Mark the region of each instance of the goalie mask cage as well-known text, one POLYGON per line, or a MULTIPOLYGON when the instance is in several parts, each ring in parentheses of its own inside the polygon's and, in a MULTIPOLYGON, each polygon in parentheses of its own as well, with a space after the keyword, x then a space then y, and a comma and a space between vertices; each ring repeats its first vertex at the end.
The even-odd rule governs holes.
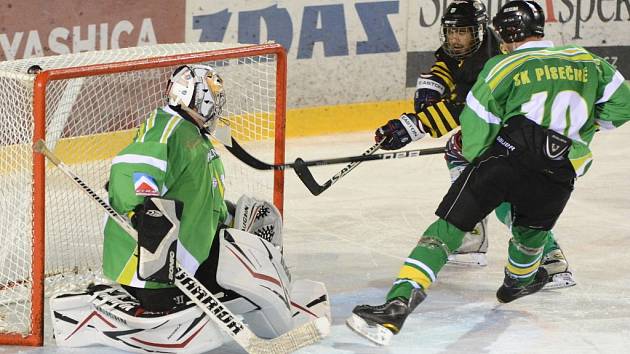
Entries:
MULTIPOLYGON (((156 108, 165 105, 165 91, 168 79, 175 68, 183 64, 202 63, 211 65, 222 75, 227 100, 222 116, 228 119, 233 137, 259 158, 284 163, 286 91, 286 53, 279 44, 233 45, 217 43, 190 43, 161 45, 0 62, 0 344, 43 345, 44 298, 54 293, 83 289, 91 282, 106 282, 101 276, 103 212, 53 165, 46 166, 43 155, 33 153, 32 143, 42 138, 69 167, 103 198, 107 200, 106 183, 112 158, 132 140, 135 129, 156 108), (44 70, 38 74, 28 74, 28 69, 36 63, 44 70)), ((234 158, 220 144, 214 143, 226 168, 226 198, 235 201, 243 193, 271 200, 282 211, 284 171, 258 171, 250 168, 234 158)))

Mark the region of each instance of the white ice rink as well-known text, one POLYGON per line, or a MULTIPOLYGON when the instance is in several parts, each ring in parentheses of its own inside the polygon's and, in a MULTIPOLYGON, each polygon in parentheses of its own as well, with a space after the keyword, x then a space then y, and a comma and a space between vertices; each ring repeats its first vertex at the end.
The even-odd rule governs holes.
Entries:
MULTIPOLYGON (((345 326, 344 321, 357 303, 380 304, 403 260, 409 253, 426 226, 434 220, 434 210, 449 186, 448 173, 441 155, 364 163, 318 197, 312 196, 290 170, 286 175, 285 220, 285 253, 294 278, 308 278, 325 282, 330 293, 334 323, 330 337, 316 345, 302 349, 299 353, 326 354, 379 353, 385 354, 436 353, 630 353, 630 225, 630 125, 612 132, 597 134, 593 143, 594 163, 589 173, 578 181, 573 196, 554 230, 576 277, 577 287, 543 292, 503 305, 496 301, 495 292, 502 281, 508 238, 506 228, 491 215, 489 226, 490 247, 487 268, 473 268, 446 266, 429 292, 428 297, 408 319, 401 333, 394 337, 389 347, 378 347, 357 336, 345 326)), ((287 142, 287 161, 300 157, 312 159, 360 154, 372 144, 372 133, 296 139, 287 142)), ((1 347, 0 353, 115 353, 112 349, 98 348, 59 349, 53 346, 51 337, 47 335, 45 348, 1 347)), ((320 184, 339 171, 343 165, 311 168, 320 184)), ((446 140, 427 138, 408 147, 413 148, 442 146, 446 140)), ((232 345, 210 353, 244 353, 237 347, 232 345)))

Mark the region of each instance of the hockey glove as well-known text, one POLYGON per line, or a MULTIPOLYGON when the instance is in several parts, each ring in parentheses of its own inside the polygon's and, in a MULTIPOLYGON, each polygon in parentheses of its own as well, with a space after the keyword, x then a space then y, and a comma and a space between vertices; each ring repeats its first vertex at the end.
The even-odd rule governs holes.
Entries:
POLYGON ((445 86, 433 79, 433 75, 422 75, 418 78, 414 100, 414 107, 417 114, 428 106, 437 102, 440 101, 445 94, 446 90, 445 86))
POLYGON ((445 158, 449 166, 464 166, 468 164, 468 161, 464 157, 462 153, 462 143, 461 130, 451 136, 448 141, 446 147, 445 158))
POLYGON ((137 273, 138 279, 170 284, 174 283, 176 253, 180 227, 180 221, 183 210, 183 203, 179 201, 153 197, 146 197, 143 203, 135 207, 131 218, 132 224, 137 231, 138 253, 138 264, 137 273))
POLYGON ((387 124, 377 129, 375 133, 375 140, 377 143, 381 143, 381 148, 385 150, 396 150, 402 148, 410 142, 419 140, 426 134, 424 127, 420 124, 416 115, 412 113, 404 113, 399 118, 390 120, 387 124))

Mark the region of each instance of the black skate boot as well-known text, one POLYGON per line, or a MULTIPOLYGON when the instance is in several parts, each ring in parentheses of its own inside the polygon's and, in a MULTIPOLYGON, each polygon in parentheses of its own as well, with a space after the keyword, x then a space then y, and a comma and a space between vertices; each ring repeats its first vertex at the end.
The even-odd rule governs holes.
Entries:
POLYGON ((506 271, 503 285, 498 290, 496 294, 498 301, 502 303, 508 303, 521 297, 532 294, 542 289, 548 280, 548 273, 543 267, 539 267, 537 272, 532 282, 524 286, 518 284, 518 280, 509 276, 506 271))
POLYGON ((346 324, 355 332, 380 345, 387 345, 391 339, 392 335, 398 333, 402 327, 408 315, 426 298, 426 294, 420 289, 416 289, 412 292, 410 300, 400 297, 388 301, 384 304, 379 306, 363 305, 356 306, 353 311, 353 315, 347 319, 346 324))

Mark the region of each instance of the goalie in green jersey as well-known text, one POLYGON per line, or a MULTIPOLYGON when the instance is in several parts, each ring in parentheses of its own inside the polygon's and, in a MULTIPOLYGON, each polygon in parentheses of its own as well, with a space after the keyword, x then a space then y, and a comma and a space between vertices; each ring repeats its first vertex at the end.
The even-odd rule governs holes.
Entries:
POLYGON ((493 26, 498 33, 508 54, 493 57, 487 62, 467 97, 460 119, 462 135, 462 158, 470 163, 452 185, 437 209, 438 220, 429 226, 404 263, 382 306, 362 305, 355 307, 347 323, 355 331, 380 344, 384 344, 401 329, 406 318, 425 298, 427 291, 452 252, 460 246, 465 234, 500 204, 507 202, 511 204, 512 225, 504 281, 495 294, 499 302, 506 303, 540 290, 548 280, 548 273, 541 265, 544 247, 550 236, 550 232, 563 210, 571 194, 576 177, 584 174, 590 166, 592 157, 589 145, 596 131, 616 128, 630 120, 630 88, 619 71, 603 59, 578 46, 555 47, 552 42, 544 40, 544 16, 542 8, 533 1, 511 1, 503 5, 493 20, 493 26))
POLYGON ((198 294, 209 291, 244 322, 260 338, 274 338, 298 326, 324 316, 330 318, 330 309, 325 285, 308 279, 293 279, 283 259, 282 244, 282 220, 279 210, 271 203, 242 195, 235 204, 225 202, 225 169, 210 137, 216 130, 227 100, 222 78, 210 65, 190 64, 176 68, 168 81, 164 104, 150 112, 133 139, 112 161, 108 185, 109 203, 120 215, 126 215, 137 232, 137 241, 110 218, 104 227, 103 274, 115 284, 95 284, 82 293, 62 294, 51 299, 51 308, 55 315, 54 328, 57 345, 75 347, 103 344, 138 352, 170 352, 201 353, 220 346, 230 340, 174 283, 176 261, 206 289, 195 286, 192 292, 198 294), (106 326, 83 326, 95 315, 103 318, 106 326))

